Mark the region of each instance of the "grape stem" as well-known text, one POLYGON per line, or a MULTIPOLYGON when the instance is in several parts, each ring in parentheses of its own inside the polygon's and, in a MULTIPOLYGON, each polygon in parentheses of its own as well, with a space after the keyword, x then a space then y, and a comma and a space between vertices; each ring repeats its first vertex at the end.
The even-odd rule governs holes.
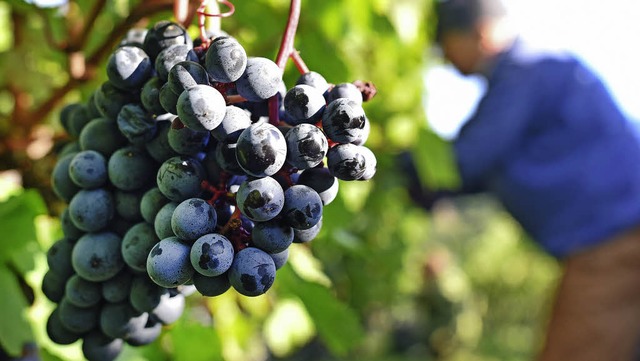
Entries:
POLYGON ((305 74, 309 72, 309 69, 306 64, 303 60, 299 53, 299 51, 294 48, 291 52, 290 56, 294 63, 300 73, 301 74, 305 74))
MULTIPOLYGON (((291 0, 289 15, 283 36, 280 45, 279 51, 276 58, 276 63, 283 73, 286 63, 286 62, 293 52, 294 46, 294 41, 299 21, 301 6, 301 0, 291 0)), ((275 126, 279 125, 279 108, 278 93, 269 99, 269 122, 275 126)))

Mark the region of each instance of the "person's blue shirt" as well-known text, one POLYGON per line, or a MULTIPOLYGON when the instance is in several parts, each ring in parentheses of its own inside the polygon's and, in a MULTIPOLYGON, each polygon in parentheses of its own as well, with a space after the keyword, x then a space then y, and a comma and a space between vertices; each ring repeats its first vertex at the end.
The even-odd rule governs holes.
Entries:
POLYGON ((561 258, 604 241, 627 229, 640 224, 640 147, 631 125, 623 115, 600 79, 577 59, 567 54, 534 50, 517 41, 512 47, 497 58, 488 78, 488 88, 473 117, 462 127, 454 146, 464 190, 488 191, 496 195, 524 229, 550 253, 561 258))

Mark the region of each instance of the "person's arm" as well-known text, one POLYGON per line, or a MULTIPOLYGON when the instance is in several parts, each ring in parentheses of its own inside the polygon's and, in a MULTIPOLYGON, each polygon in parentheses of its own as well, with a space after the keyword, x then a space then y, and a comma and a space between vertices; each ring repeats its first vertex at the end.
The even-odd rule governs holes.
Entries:
POLYGON ((414 158, 410 152, 404 152, 399 154, 396 161, 405 179, 408 193, 412 201, 417 205, 429 211, 430 211, 439 200, 460 195, 476 193, 482 191, 481 189, 462 188, 456 189, 431 189, 424 186, 420 179, 414 158))
POLYGON ((536 88, 535 76, 528 74, 523 77, 518 74, 512 74, 503 72, 499 79, 490 86, 472 118, 464 125, 454 143, 454 149, 462 182, 463 188, 470 189, 484 188, 486 182, 505 159, 517 149, 536 110, 540 89, 536 88))

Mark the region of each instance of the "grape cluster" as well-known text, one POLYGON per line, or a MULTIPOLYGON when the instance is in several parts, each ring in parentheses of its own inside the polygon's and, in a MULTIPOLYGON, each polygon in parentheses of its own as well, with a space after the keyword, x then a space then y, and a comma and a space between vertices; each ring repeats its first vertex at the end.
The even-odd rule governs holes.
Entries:
POLYGON ((375 174, 376 158, 364 145, 371 127, 362 107, 363 94, 353 83, 329 84, 319 73, 307 72, 287 92, 280 68, 270 59, 248 56, 237 40, 223 33, 196 47, 183 26, 162 20, 148 30, 132 29, 110 57, 106 69, 108 80, 95 91, 86 103, 69 104, 61 111, 60 122, 73 140, 61 151, 52 175, 53 190, 68 206, 60 217, 64 236, 49 249, 47 257, 49 267, 42 284, 44 294, 57 305, 48 320, 47 331, 54 343, 67 344, 83 339, 82 349, 89 360, 111 360, 117 356, 125 343, 136 346, 151 342, 160 335, 161 327, 178 319, 184 308, 186 296, 196 291, 212 298, 232 288, 245 296, 263 295, 274 283, 276 271, 286 263, 290 244, 311 242, 322 228, 322 208, 332 202, 338 191, 338 180, 368 180, 375 174), (278 99, 279 125, 269 123, 269 100, 278 99))

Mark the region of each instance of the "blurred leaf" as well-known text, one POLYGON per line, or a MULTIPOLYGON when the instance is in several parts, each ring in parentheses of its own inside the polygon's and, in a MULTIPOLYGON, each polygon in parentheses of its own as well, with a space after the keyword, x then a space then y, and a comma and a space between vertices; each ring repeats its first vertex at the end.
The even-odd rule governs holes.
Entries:
POLYGON ((451 189, 457 188, 461 185, 451 144, 440 138, 434 133, 422 127, 419 137, 420 143, 414 148, 414 155, 418 172, 424 185, 432 189, 444 188, 451 189))
POLYGON ((19 195, 11 197, 7 201, 0 203, 0 227, 4 241, 0 242, 0 261, 9 261, 18 252, 25 249, 31 242, 36 242, 37 236, 34 221, 36 216, 46 213, 46 208, 41 196, 36 190, 26 190, 19 195))
POLYGON ((320 337, 331 351, 337 355, 345 355, 360 343, 364 335, 364 331, 356 312, 335 297, 328 288, 319 284, 306 281, 294 273, 290 267, 285 267, 278 271, 278 281, 284 290, 299 297, 312 319, 320 337))
POLYGON ((24 345, 33 340, 31 328, 25 316, 25 310, 29 306, 25 298, 14 273, 4 266, 0 266, 0 285, 2 285, 3 293, 0 299, 0 339, 0 345, 10 354, 15 356, 19 355, 24 345))
POLYGON ((193 320, 189 320, 183 317, 171 328, 170 337, 173 347, 172 360, 179 361, 224 361, 221 352, 222 346, 219 338, 214 328, 210 326, 205 326, 193 320))

